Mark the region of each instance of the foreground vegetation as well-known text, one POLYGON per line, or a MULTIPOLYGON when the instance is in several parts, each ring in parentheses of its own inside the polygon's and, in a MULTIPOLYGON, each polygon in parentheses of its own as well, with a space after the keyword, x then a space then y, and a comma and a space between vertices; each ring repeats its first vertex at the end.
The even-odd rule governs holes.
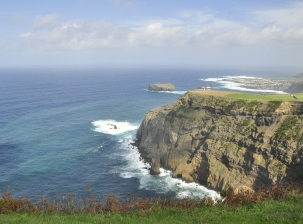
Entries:
POLYGON ((75 202, 73 195, 67 196, 65 200, 48 201, 44 198, 37 198, 34 203, 23 197, 13 199, 9 191, 2 194, 0 201, 0 217, 1 223, 303 223, 303 204, 302 187, 298 185, 290 185, 288 186, 273 186, 268 189, 260 189, 257 193, 247 192, 242 192, 237 194, 230 192, 226 194, 222 192, 225 199, 219 202, 215 203, 210 199, 190 199, 186 198, 181 200, 169 199, 157 199, 147 200, 136 197, 125 199, 120 199, 112 194, 106 197, 103 202, 92 198, 84 199, 75 202))
POLYGON ((242 206, 237 208, 229 207, 225 205, 214 206, 191 209, 171 208, 164 208, 157 211, 153 211, 147 215, 141 215, 138 213, 128 213, 122 214, 117 212, 98 215, 82 214, 67 215, 59 214, 29 215, 31 214, 12 214, 0 215, 1 223, 51 223, 175 223, 255 223, 303 223, 303 197, 293 196, 285 200, 281 201, 269 201, 259 204, 242 206))

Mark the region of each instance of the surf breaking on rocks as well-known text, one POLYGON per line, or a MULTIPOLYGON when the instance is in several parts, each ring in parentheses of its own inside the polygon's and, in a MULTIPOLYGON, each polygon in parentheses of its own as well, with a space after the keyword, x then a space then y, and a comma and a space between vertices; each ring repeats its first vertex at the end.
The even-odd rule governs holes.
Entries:
POLYGON ((143 189, 155 191, 159 194, 170 194, 174 192, 176 198, 182 198, 186 197, 195 198, 199 198, 210 197, 216 201, 216 200, 220 199, 220 195, 214 191, 207 189, 207 188, 196 183, 187 183, 177 178, 172 178, 172 172, 161 168, 160 171, 160 175, 156 176, 152 176, 149 171, 150 165, 141 159, 139 151, 131 144, 134 140, 135 132, 139 125, 134 123, 126 122, 128 121, 121 122, 114 120, 99 120, 91 123, 94 125, 93 131, 117 137, 119 137, 114 140, 119 143, 119 152, 112 156, 118 156, 125 161, 127 165, 120 167, 118 166, 111 171, 111 173, 116 174, 123 178, 137 178, 140 184, 138 189, 143 189))

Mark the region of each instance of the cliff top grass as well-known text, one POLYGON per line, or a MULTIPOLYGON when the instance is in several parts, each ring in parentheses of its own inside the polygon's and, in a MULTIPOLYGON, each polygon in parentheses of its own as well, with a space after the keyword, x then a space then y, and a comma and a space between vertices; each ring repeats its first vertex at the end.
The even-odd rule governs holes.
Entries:
POLYGON ((189 92, 196 94, 205 95, 219 96, 223 97, 223 96, 234 99, 254 100, 269 101, 277 101, 275 100, 284 101, 303 101, 303 94, 295 94, 296 99, 290 94, 266 94, 258 93, 260 94, 254 93, 248 93, 236 92, 228 91, 208 90, 193 90, 189 92))
POLYGON ((193 199, 185 198, 180 200, 156 198, 152 200, 145 199, 141 199, 137 197, 128 199, 121 201, 117 196, 111 195, 107 197, 104 203, 99 202, 92 198, 82 201, 84 203, 82 207, 75 201, 73 197, 68 196, 65 202, 61 200, 56 203, 48 200, 44 197, 33 202, 23 197, 14 199, 9 192, 4 193, 0 198, 0 217, 1 223, 28 223, 32 224, 39 223, 166 223, 262 223, 302 223, 303 219, 303 205, 302 186, 297 184, 290 184, 289 186, 273 185, 267 189, 261 188, 256 192, 244 191, 237 194, 233 192, 221 192, 221 195, 226 199, 215 204, 211 199, 193 199))
POLYGON ((175 86, 173 84, 169 83, 157 83, 153 84, 150 84, 148 87, 149 90, 164 91, 173 91, 175 90, 175 86))
POLYGON ((155 83, 153 84, 149 84, 152 85, 162 87, 174 87, 174 85, 170 83, 155 83))
POLYGON ((152 224, 156 223, 158 224, 195 223, 224 224, 240 224, 245 223, 249 224, 278 223, 302 223, 303 219, 302 215, 303 197, 295 197, 297 196, 281 201, 270 201, 255 205, 248 205, 236 208, 224 206, 211 206, 193 209, 171 208, 162 208, 157 211, 153 211, 146 215, 144 214, 129 213, 123 214, 119 213, 99 214, 94 215, 84 214, 67 215, 65 214, 11 214, 0 214, 1 223, 20 223, 37 224, 46 223, 50 224, 67 223, 79 224, 104 223, 123 224, 128 223, 137 224, 152 224))

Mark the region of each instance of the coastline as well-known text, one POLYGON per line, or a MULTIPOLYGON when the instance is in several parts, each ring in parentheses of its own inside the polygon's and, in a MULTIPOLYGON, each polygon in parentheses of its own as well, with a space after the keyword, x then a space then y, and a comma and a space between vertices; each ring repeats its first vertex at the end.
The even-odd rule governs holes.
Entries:
POLYGON ((202 81, 214 83, 215 83, 220 86, 218 87, 214 86, 215 89, 228 89, 236 91, 262 92, 275 93, 282 94, 286 94, 286 92, 284 92, 292 83, 291 81, 284 79, 268 79, 256 77, 244 76, 224 76, 220 78, 213 78, 199 79, 202 81))

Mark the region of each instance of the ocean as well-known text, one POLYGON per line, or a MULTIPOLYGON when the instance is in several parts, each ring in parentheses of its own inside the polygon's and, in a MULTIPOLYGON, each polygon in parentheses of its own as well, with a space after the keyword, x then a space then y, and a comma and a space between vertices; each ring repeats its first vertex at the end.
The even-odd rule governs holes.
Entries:
POLYGON ((217 193, 195 183, 188 184, 179 179, 172 179, 170 171, 163 170, 159 176, 151 176, 148 172, 148 164, 144 164, 136 148, 130 144, 135 137, 136 131, 145 114, 152 108, 169 103, 175 100, 188 90, 214 82, 216 89, 235 89, 236 85, 221 83, 217 81, 224 76, 260 76, 274 77, 281 74, 277 72, 264 72, 236 70, 202 69, 166 69, 162 68, 142 69, 137 68, 113 69, 61 69, 49 68, 27 69, 0 69, 0 193, 12 188, 13 195, 24 195, 30 198, 44 194, 49 199, 63 196, 69 193, 74 193, 79 197, 86 197, 88 188, 101 197, 106 196, 111 192, 120 197, 132 196, 136 194, 143 198, 162 197, 218 197, 217 193), (178 91, 170 92, 153 92, 146 90, 150 83, 173 83, 178 91))

